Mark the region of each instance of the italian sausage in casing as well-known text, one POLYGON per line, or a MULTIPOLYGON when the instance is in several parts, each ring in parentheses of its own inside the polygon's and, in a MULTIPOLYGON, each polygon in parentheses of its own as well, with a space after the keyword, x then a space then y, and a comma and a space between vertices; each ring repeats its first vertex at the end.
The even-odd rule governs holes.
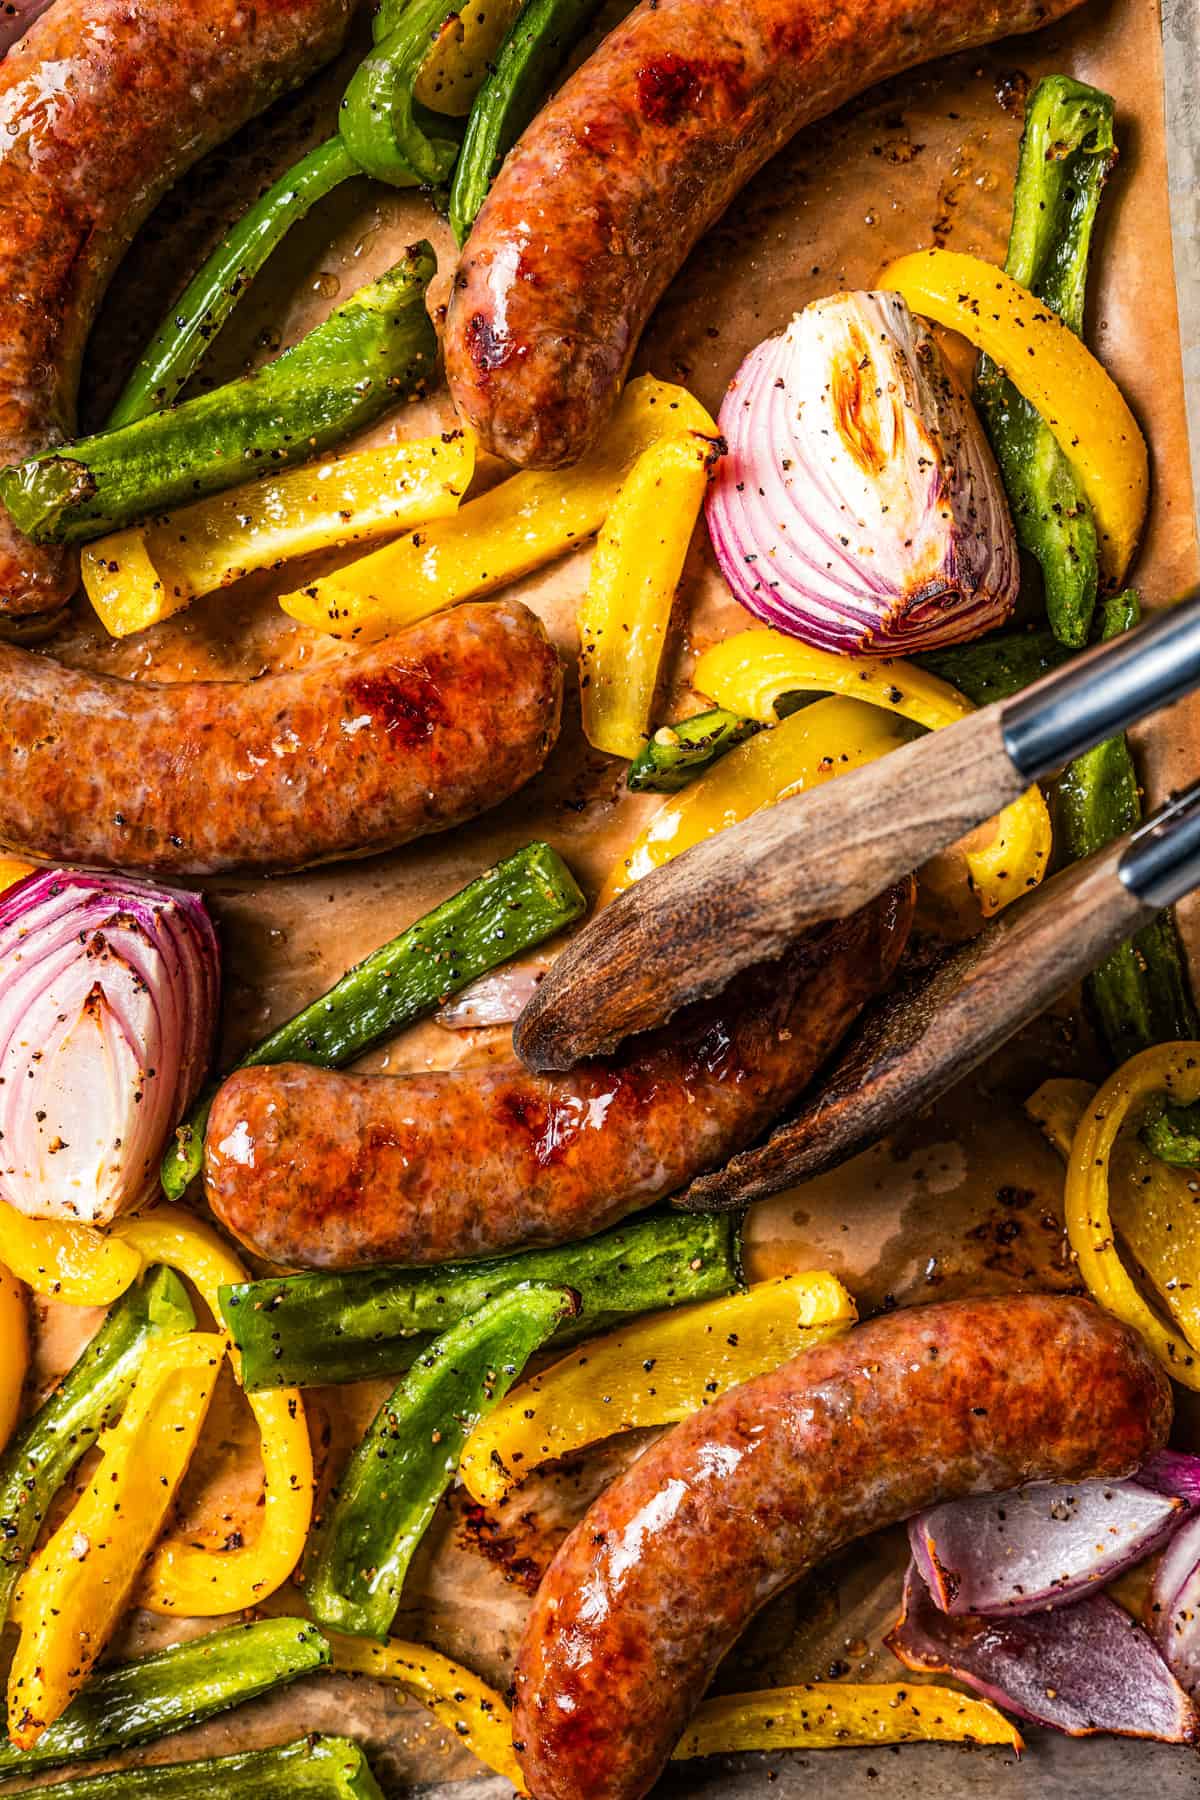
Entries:
POLYGON ((672 1192, 758 1135, 799 1095, 866 1002, 890 977, 906 937, 913 903, 910 883, 848 919, 810 933, 780 962, 749 971, 735 994, 683 1012, 666 1028, 629 1043, 618 1062, 585 1064, 562 1078, 541 1078, 513 1065, 404 1076, 354 1075, 290 1064, 235 1071, 217 1095, 206 1135, 205 1184, 209 1206, 233 1234, 263 1256, 285 1265, 345 1268, 374 1263, 431 1263, 583 1238, 672 1192))
POLYGON ((639 1800, 652 1786, 718 1665, 756 1611, 776 1592, 852 1540, 940 1501, 1040 1482, 1128 1475, 1165 1442, 1172 1406, 1168 1379, 1134 1332, 1083 1299, 1030 1295, 948 1303, 892 1312, 735 1389, 658 1440, 598 1499, 561 1547, 540 1586, 517 1658, 514 1739, 533 1800, 639 1800))
POLYGON ((445 364, 456 405, 491 451, 517 464, 552 467, 572 462, 595 440, 622 385, 639 338, 659 298, 693 246, 755 171, 797 131, 875 83, 924 61, 1041 26, 1073 9, 1075 0, 771 0, 643 0, 541 112, 507 158, 464 248, 456 275, 445 335, 445 364))
MULTIPOLYGON (((342 42, 356 0, 273 0, 272 5, 232 0, 55 0, 0 62, 0 438, 0 466, 71 438, 82 354, 97 306, 121 255, 156 203, 185 169, 334 54, 342 42)), ((75 559, 61 547, 32 545, 0 507, 0 619, 51 610, 68 599, 76 584, 75 559)))
POLYGON ((325 663, 244 682, 134 683, 71 670, 30 652, 0 644, 0 845, 50 861, 181 876, 237 869, 265 872, 380 851, 456 825, 505 800, 540 769, 558 734, 562 681, 557 656, 537 618, 518 602, 497 602, 437 614, 394 638, 325 663))

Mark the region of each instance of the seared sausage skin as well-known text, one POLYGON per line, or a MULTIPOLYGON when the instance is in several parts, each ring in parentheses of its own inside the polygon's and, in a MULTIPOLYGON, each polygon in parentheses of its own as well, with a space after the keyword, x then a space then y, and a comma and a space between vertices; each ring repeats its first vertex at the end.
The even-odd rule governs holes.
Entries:
POLYGON ((134 683, 67 669, 43 657, 0 643, 0 845, 50 861, 178 876, 242 869, 265 872, 375 852, 457 825, 509 797, 540 769, 557 736, 561 701, 561 667, 539 621, 518 602, 466 606, 429 618, 390 640, 314 666, 243 682, 134 683))
POLYGON ((937 1502, 1042 1481, 1125 1476, 1165 1442, 1172 1411, 1169 1381, 1135 1333, 1083 1299, 1030 1295, 938 1304, 892 1312, 735 1389, 655 1442, 596 1502, 563 1544, 540 1585, 517 1658, 514 1733, 519 1759, 533 1800, 637 1800, 650 1789, 722 1659, 756 1611, 779 1590, 852 1540, 937 1502))
MULTIPOLYGON (((158 200, 188 166, 338 51, 356 0, 185 0, 56 0, 0 62, 0 440, 0 466, 72 437, 81 357, 96 308, 123 251, 158 200)), ((0 507, 0 619, 56 609, 75 586, 75 560, 64 548, 35 546, 18 532, 0 507)))
POLYGON ((821 928, 798 943, 781 962, 750 971, 735 995, 682 1012, 669 1026, 629 1045, 619 1061, 584 1064, 563 1078, 542 1078, 513 1065, 404 1076, 360 1076, 295 1065, 243 1069, 233 1074, 218 1094, 206 1132, 205 1185, 210 1208, 235 1236, 268 1259, 292 1266, 348 1268, 377 1263, 430 1263, 585 1237, 670 1193, 754 1138, 802 1091, 869 997, 889 978, 907 935, 913 896, 907 884, 846 921, 821 928))
POLYGON ((644 0, 544 108, 507 158, 464 248, 456 274, 445 339, 446 368, 456 405, 491 451, 519 465, 555 467, 574 461, 597 436, 619 391, 644 326, 688 252, 755 171, 797 131, 873 84, 924 61, 1039 26, 1070 11, 1080 0, 739 0, 644 0))

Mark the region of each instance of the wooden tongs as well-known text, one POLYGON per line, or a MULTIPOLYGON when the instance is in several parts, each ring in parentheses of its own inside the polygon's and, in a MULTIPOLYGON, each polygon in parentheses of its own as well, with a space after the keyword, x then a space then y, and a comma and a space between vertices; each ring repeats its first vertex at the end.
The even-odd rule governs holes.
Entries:
MULTIPOLYGON (((683 1005, 721 992, 744 967, 779 956, 799 933, 822 921, 847 916, 1081 753, 1200 686, 1200 588, 1178 605, 1008 699, 727 829, 641 880, 591 921, 566 947, 513 1029, 517 1053, 534 1070, 562 1070, 584 1057, 610 1052, 627 1036, 661 1025, 683 1005)), ((984 932, 872 1008, 808 1105, 761 1145, 693 1184, 681 1204, 709 1208, 738 1207, 842 1162, 944 1092, 1091 970, 1120 943, 1200 883, 1200 780, 1133 832, 1059 874, 1004 911, 984 932)))

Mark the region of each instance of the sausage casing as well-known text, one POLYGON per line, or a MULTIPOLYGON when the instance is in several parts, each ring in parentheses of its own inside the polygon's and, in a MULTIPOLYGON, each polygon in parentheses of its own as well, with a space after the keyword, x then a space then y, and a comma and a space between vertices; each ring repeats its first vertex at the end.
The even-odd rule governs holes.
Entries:
POLYGON ((0 643, 0 845, 49 861, 180 876, 240 869, 265 872, 380 851, 459 824, 507 798, 540 769, 558 734, 562 681, 557 656, 537 618, 518 602, 498 601, 435 615, 398 636, 334 660, 245 682, 136 683, 70 670, 42 656, 0 643))
POLYGON ((1042 1481, 1127 1475, 1165 1442, 1172 1409, 1169 1381, 1135 1332, 1082 1299, 1030 1294, 941 1304, 892 1312, 733 1390, 656 1441, 596 1502, 562 1545, 540 1586, 517 1658, 514 1737, 533 1800, 639 1800, 652 1786, 718 1665, 754 1613, 781 1588, 854 1539, 937 1502, 1042 1481))
POLYGON ((755 171, 797 131, 875 83, 925 61, 1047 23, 1072 9, 1075 0, 783 0, 644 0, 547 104, 508 156, 468 239, 456 274, 445 339, 446 368, 455 402, 491 451, 521 465, 554 467, 574 461, 593 441, 612 407, 650 313, 695 243, 755 171))
POLYGON ((629 1044, 618 1061, 584 1065, 561 1078, 543 1078, 512 1065, 403 1076, 354 1075, 296 1065, 247 1068, 234 1073, 217 1095, 206 1135, 205 1186, 210 1208, 236 1237, 270 1260, 293 1266, 348 1268, 365 1264, 437 1262, 583 1238, 656 1201, 756 1137, 797 1097, 869 998, 889 979, 908 932, 913 894, 907 884, 842 923, 820 927, 779 962, 750 971, 733 996, 687 1010, 661 1030, 629 1044))

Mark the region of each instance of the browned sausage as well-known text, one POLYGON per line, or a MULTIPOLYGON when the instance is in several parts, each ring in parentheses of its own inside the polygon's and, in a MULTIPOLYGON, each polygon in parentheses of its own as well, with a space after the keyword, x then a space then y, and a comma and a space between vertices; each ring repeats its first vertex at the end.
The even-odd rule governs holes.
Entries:
POLYGON ((429 618, 399 636, 332 662, 245 682, 190 682, 156 685, 80 673, 15 647, 0 644, 0 845, 50 861, 193 876, 236 868, 263 872, 374 852, 459 824, 509 797, 540 769, 558 734, 562 672, 540 622, 519 602, 467 606, 429 618))
MULTIPOLYGON (((131 238, 165 191, 190 164, 337 52, 357 0, 97 0, 56 0, 0 63, 0 466, 72 437, 81 355, 100 297, 131 238)), ((59 607, 75 587, 75 559, 61 547, 37 547, 17 532, 0 507, 0 620, 59 607)))
POLYGON ((1042 1480, 1066 1481, 1128 1474, 1164 1443, 1173 1410, 1169 1382, 1137 1335, 1086 1300, 1033 1295, 947 1303, 893 1312, 734 1390, 657 1441, 598 1500, 560 1548, 538 1591, 517 1659, 514 1737, 533 1800, 638 1800, 652 1786, 719 1663, 755 1612, 774 1594, 848 1542, 937 1502, 1042 1480))
POLYGON ((469 237, 456 274, 445 339, 446 368, 456 405, 492 451, 518 464, 551 467, 571 462, 589 446, 607 418, 650 314, 690 250, 754 172, 798 130, 873 84, 924 61, 1042 25, 1072 9, 1080 0, 738 0, 644 0, 546 106, 510 153, 469 237))
POLYGON ((211 1210, 237 1237, 273 1262, 312 1267, 435 1262, 584 1237, 673 1191, 754 1138, 799 1094, 865 1003, 891 975, 911 922, 912 892, 906 885, 844 922, 818 929, 777 963, 748 972, 735 999, 691 1008, 663 1030, 631 1043, 620 1062, 584 1064, 564 1078, 540 1078, 514 1065, 409 1076, 355 1076, 295 1065, 246 1069, 233 1074, 218 1094, 206 1134, 205 1185, 211 1210))

